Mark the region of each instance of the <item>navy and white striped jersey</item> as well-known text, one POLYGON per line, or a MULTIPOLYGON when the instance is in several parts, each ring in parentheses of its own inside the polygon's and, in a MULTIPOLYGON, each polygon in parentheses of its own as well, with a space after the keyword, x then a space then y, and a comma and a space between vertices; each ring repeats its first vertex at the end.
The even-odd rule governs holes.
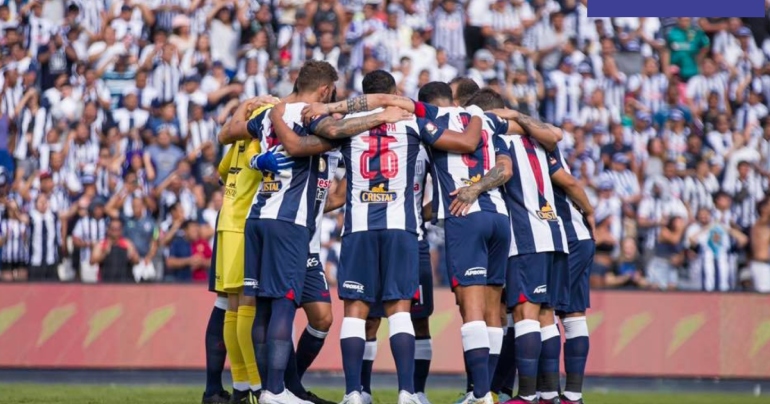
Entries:
POLYGON ((668 86, 668 79, 664 74, 660 73, 651 76, 647 76, 641 73, 629 78, 627 86, 630 92, 635 92, 639 91, 639 99, 653 114, 662 109, 665 104, 665 96, 668 86))
POLYGON ((0 234, 5 238, 5 242, 2 247, 2 263, 7 264, 11 264, 19 266, 26 266, 29 258, 28 253, 27 230, 27 226, 17 219, 5 217, 0 222, 0 234))
POLYGON ((106 237, 106 232, 108 224, 108 220, 105 218, 98 219, 89 216, 81 218, 81 219, 76 223, 71 235, 89 244, 89 247, 80 247, 80 262, 90 262, 91 254, 91 245, 102 240, 106 237))
POLYGON ((466 50, 464 34, 465 19, 464 14, 461 9, 455 10, 452 14, 446 12, 443 8, 438 7, 433 15, 433 41, 432 45, 436 48, 440 48, 445 50, 449 59, 464 58, 466 55, 466 50))
POLYGON ((61 245, 61 240, 60 235, 61 229, 61 225, 57 214, 50 209, 44 214, 33 208, 29 215, 30 219, 29 228, 29 263, 31 266, 54 265, 58 263, 59 257, 59 249, 61 245))
MULTIPOLYGON (((556 210, 561 218, 568 242, 587 240, 592 238, 592 234, 584 216, 577 208, 575 204, 561 187, 555 185, 553 189, 554 194, 556 210)), ((560 169, 564 169, 567 173, 571 174, 570 167, 558 148, 548 154, 549 171, 549 175, 552 175, 560 169)))
POLYGON ((321 250, 322 223, 324 216, 324 209, 326 205, 328 191, 334 178, 337 170, 341 163, 342 155, 338 150, 334 150, 320 155, 317 162, 318 166, 317 187, 315 198, 314 210, 315 230, 310 243, 309 250, 310 254, 320 254, 321 250))
POLYGON ((132 129, 137 128, 141 130, 147 125, 150 116, 149 112, 138 108, 131 111, 126 108, 120 108, 113 111, 112 116, 121 134, 126 134, 132 129))
POLYGON ((432 202, 433 198, 432 187, 426 197, 427 177, 428 171, 431 166, 430 158, 426 148, 421 144, 417 159, 414 182, 415 202, 415 208, 417 213, 418 225, 418 240, 422 241, 425 234, 425 221, 422 212, 426 199, 432 202))
MULTIPOLYGON (((422 118, 416 118, 412 120, 382 125, 348 139, 342 144, 342 153, 345 161, 347 184, 347 197, 343 235, 364 231, 395 229, 418 234, 420 212, 416 210, 415 178, 421 141, 430 145, 443 134, 443 130, 430 121, 422 118)), ((345 119, 373 114, 381 110, 350 114, 345 119)))
POLYGON ((730 291, 735 288, 737 275, 737 254, 738 246, 736 240, 730 236, 728 227, 719 223, 714 223, 704 226, 699 223, 695 223, 686 230, 684 241, 685 246, 697 251, 697 258, 690 261, 690 277, 693 288, 705 291, 730 291))
MULTIPOLYGON (((434 178, 433 184, 434 188, 433 209, 435 213, 434 220, 440 220, 448 218, 451 214, 448 209, 453 197, 449 195, 457 189, 478 182, 495 165, 494 135, 499 132, 506 133, 508 129, 507 121, 502 121, 493 115, 485 118, 480 141, 475 152, 468 154, 457 154, 433 148, 428 148, 433 170, 434 178)), ((415 102, 415 116, 427 118, 443 129, 448 129, 458 132, 464 132, 472 116, 462 108, 456 107, 437 107, 430 104, 415 102)), ((480 195, 471 207, 468 213, 483 211, 503 214, 507 214, 505 203, 499 190, 494 189, 480 195)))
POLYGON ((568 245, 562 221, 555 207, 554 191, 548 171, 548 159, 546 151, 534 140, 527 136, 509 135, 495 137, 495 152, 512 158, 513 176, 505 185, 504 194, 511 222, 512 237, 508 256, 548 252, 568 252, 568 245))
MULTIPOLYGON (((295 163, 290 172, 286 169, 286 175, 276 175, 267 172, 263 172, 263 179, 254 197, 248 219, 273 219, 289 222, 315 230, 315 219, 314 212, 318 186, 319 162, 320 156, 294 158, 295 163)), ((278 143, 269 115, 272 107, 263 111, 247 123, 250 135, 261 143, 261 150, 266 150, 278 143)), ((288 103, 282 120, 300 136, 308 136, 308 130, 303 126, 301 112, 306 103, 288 103)))

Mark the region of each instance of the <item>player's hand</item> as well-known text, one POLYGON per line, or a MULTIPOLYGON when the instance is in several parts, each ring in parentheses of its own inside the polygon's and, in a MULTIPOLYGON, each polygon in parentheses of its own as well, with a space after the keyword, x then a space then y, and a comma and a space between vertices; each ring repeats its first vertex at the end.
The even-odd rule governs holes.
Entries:
POLYGON ((401 121, 412 119, 414 115, 407 111, 398 107, 388 107, 383 111, 378 114, 383 119, 385 123, 395 123, 401 121))
POLYGON ((595 227, 596 229, 595 219, 594 215, 586 215, 585 217, 587 222, 589 226, 589 230, 591 231, 591 234, 595 234, 595 227))
POLYGON ((450 213, 455 216, 466 216, 472 205, 474 204, 478 197, 478 191, 471 187, 463 187, 455 190, 450 193, 450 196, 455 196, 450 205, 450 213))
POLYGON ((252 157, 250 164, 253 169, 279 174, 283 170, 291 169, 294 165, 294 160, 283 150, 282 146, 276 146, 263 153, 252 157))
POLYGON ((271 121, 274 121, 278 119, 283 119, 283 115, 284 117, 286 103, 280 102, 282 103, 275 104, 271 110, 270 113, 269 117, 271 121))
POLYGON ((308 123, 317 117, 323 115, 329 114, 329 109, 326 104, 322 103, 312 103, 305 106, 302 111, 302 116, 303 122, 308 123))

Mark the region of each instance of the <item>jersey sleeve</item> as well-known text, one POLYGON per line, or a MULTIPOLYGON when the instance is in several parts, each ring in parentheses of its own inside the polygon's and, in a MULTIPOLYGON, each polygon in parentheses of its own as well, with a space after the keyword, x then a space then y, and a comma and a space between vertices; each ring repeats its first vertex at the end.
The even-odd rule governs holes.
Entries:
POLYGON ((433 121, 437 119, 439 110, 437 106, 423 102, 415 101, 414 106, 415 116, 418 118, 425 118, 433 121))
POLYGON ((253 114, 247 123, 247 131, 253 138, 262 140, 268 136, 271 129, 271 125, 269 125, 269 112, 271 108, 261 109, 261 112, 257 113, 255 117, 253 114), (264 123, 268 123, 267 125, 264 123))
POLYGON ((497 115, 488 112, 485 114, 493 130, 495 135, 504 135, 508 133, 509 129, 508 121, 497 116, 497 115))
POLYGON ((430 120, 423 118, 417 118, 418 125, 420 138, 423 142, 429 145, 433 145, 444 132, 445 129, 441 128, 434 123, 430 120))
POLYGON ((327 115, 322 115, 317 117, 312 120, 308 127, 309 132, 315 134, 316 132, 317 127, 321 122, 327 118, 331 118, 334 119, 331 115, 325 114, 327 115))
POLYGON ((496 157, 500 155, 510 157, 510 153, 508 145, 502 137, 498 136, 493 136, 493 143, 496 157))
POLYGON ((553 151, 548 153, 549 175, 554 175, 558 170, 563 169, 560 152, 558 148, 553 151))

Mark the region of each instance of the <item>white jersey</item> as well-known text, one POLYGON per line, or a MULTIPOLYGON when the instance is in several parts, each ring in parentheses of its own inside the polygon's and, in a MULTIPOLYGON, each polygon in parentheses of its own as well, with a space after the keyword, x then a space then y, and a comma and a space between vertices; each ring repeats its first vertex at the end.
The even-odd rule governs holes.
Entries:
POLYGON ((315 200, 315 230, 309 246, 309 254, 319 254, 321 251, 321 236, 322 230, 321 225, 324 215, 324 209, 327 202, 327 196, 329 188, 342 158, 341 154, 337 149, 320 155, 318 161, 318 172, 317 183, 318 183, 315 200))
MULTIPOLYGON (((255 196, 247 219, 272 219, 284 221, 306 227, 313 231, 316 223, 314 212, 321 156, 293 157, 295 163, 291 170, 278 176, 264 171, 262 181, 255 196)), ((272 108, 268 108, 247 123, 249 133, 256 139, 261 142, 261 150, 267 150, 272 146, 278 144, 269 115, 272 108)), ((301 112, 306 103, 291 103, 286 105, 283 121, 299 136, 306 136, 309 131, 303 126, 301 112)))
MULTIPOLYGON (((561 187, 555 185, 554 189, 555 207, 562 220, 568 242, 587 240, 592 239, 592 235, 587 224, 585 217, 577 208, 575 204, 561 187)), ((567 173, 571 174, 570 167, 558 148, 548 154, 549 171, 549 175, 552 175, 560 169, 564 169, 567 173)))
POLYGON ((513 176, 505 185, 505 195, 512 226, 512 235, 509 256, 549 252, 568 252, 568 245, 562 221, 555 207, 554 192, 548 170, 548 156, 542 146, 528 136, 505 135, 497 137, 495 141, 496 153, 510 156, 513 167, 513 176))
MULTIPOLYGON (((499 121, 495 118, 489 117, 484 120, 481 139, 475 152, 467 154, 458 154, 432 148, 428 148, 431 158, 434 176, 434 192, 433 207, 436 221, 450 217, 449 207, 453 198, 450 194, 457 189, 478 182, 495 165, 494 136, 497 129, 491 125, 499 121)), ((438 107, 428 104, 417 102, 415 106, 415 114, 419 117, 424 117, 436 123, 439 127, 463 133, 472 116, 462 108, 456 107, 438 107)), ((468 213, 484 211, 507 215, 507 210, 500 189, 492 189, 480 195, 470 208, 468 213)))
MULTIPOLYGON (((420 212, 416 210, 414 183, 421 140, 430 144, 443 134, 443 130, 425 119, 415 119, 391 124, 386 124, 350 138, 342 145, 342 153, 345 161, 347 182, 347 197, 343 235, 363 231, 394 229, 418 234, 420 212)), ((380 111, 378 110, 347 115, 346 119, 374 114, 380 111)))

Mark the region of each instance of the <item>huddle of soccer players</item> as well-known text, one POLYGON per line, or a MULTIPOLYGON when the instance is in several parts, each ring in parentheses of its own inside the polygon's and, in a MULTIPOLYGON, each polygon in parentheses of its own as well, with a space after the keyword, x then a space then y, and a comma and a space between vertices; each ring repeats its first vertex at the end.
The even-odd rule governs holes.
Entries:
POLYGON ((218 299, 206 333, 211 368, 203 403, 248 402, 265 404, 330 403, 305 390, 300 380, 319 352, 332 322, 330 292, 318 257, 322 214, 345 205, 340 264, 337 275, 339 297, 345 302, 340 341, 346 389, 342 404, 372 403, 371 373, 377 345, 376 336, 381 318, 387 317, 392 351, 398 377, 398 404, 428 404, 425 390, 432 354, 428 318, 432 312, 432 271, 423 229, 426 220, 444 224, 447 266, 463 323, 461 333, 469 388, 458 403, 581 403, 582 380, 589 347, 585 311, 589 305, 588 272, 593 256, 592 207, 558 151, 560 129, 504 107, 501 96, 464 78, 452 83, 433 82, 421 87, 418 102, 398 95, 394 78, 386 71, 373 71, 362 78, 364 95, 339 102, 334 101, 337 72, 325 61, 309 61, 301 68, 294 92, 283 100, 257 99, 244 103, 218 135, 221 143, 234 143, 219 169, 227 189, 218 224, 215 253, 216 282, 211 289, 228 296, 218 299), (224 357, 216 345, 217 326, 224 308, 224 341, 232 366, 234 393, 229 398, 218 379, 224 357), (309 322, 295 349, 291 336, 296 308, 303 307, 309 322), (564 351, 567 384, 560 397, 559 360, 562 350, 557 315, 566 335, 564 351), (428 172, 432 176, 433 189, 424 189, 428 172), (511 391, 518 370, 518 396, 511 391))

